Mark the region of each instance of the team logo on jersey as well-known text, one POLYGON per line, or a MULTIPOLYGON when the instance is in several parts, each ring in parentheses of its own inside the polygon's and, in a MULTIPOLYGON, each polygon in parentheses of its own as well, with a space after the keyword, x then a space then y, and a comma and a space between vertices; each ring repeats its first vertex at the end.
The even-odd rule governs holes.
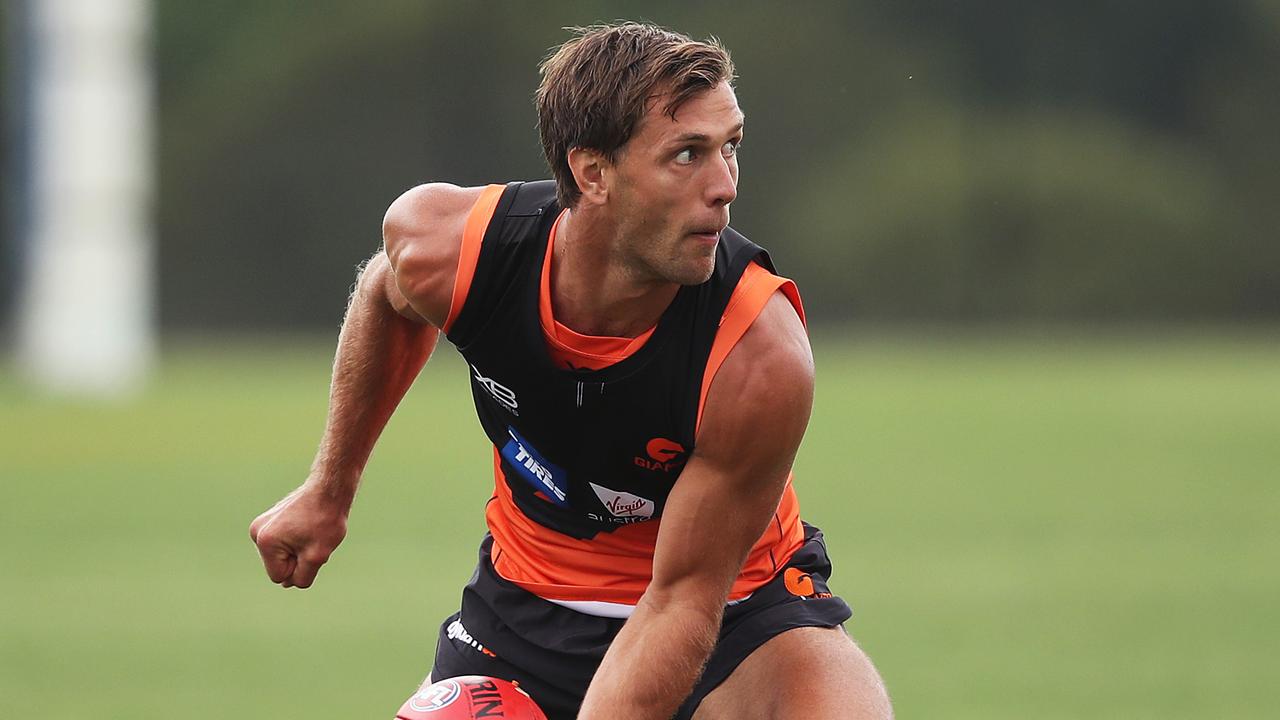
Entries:
POLYGON ((634 459, 634 465, 653 471, 670 472, 675 469, 681 467, 685 461, 684 455, 686 451, 681 444, 665 438, 655 437, 646 443, 646 450, 647 456, 636 455, 634 459))
POLYGON ((819 591, 815 585, 813 576, 796 567, 788 567, 784 573, 784 584, 787 590, 792 594, 802 598, 812 599, 831 598, 832 593, 824 591, 819 591))
POLYGON ((523 479, 537 490, 548 500, 562 507, 568 507, 566 490, 568 485, 565 471, 547 460, 525 439, 509 426, 508 433, 511 438, 501 450, 501 455, 523 479))
POLYGON ((409 701, 409 705, 413 710, 421 712, 433 712, 443 709, 456 701, 461 694, 461 687, 455 680, 444 680, 420 689, 409 701))
POLYGON ((475 382, 485 389, 487 393, 505 409, 514 415, 519 416, 518 403, 515 392, 503 385, 490 378, 486 378, 475 366, 471 364, 475 382))
POLYGON ((654 501, 626 492, 612 490, 593 483, 589 483, 596 495, 617 521, 624 522, 635 522, 652 518, 656 507, 654 501))

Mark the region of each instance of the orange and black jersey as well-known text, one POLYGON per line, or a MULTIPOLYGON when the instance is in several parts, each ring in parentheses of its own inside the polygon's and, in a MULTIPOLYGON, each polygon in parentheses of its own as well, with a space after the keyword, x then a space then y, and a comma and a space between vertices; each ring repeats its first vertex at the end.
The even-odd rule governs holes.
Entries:
MULTIPOLYGON (((496 487, 485 516, 494 539, 493 564, 499 573, 542 597, 558 601, 634 604, 649 582, 659 522, 668 496, 694 446, 703 403, 714 372, 774 292, 781 288, 803 316, 793 284, 773 274, 768 253, 729 228, 721 235, 713 277, 702 285, 682 287, 655 327, 638 338, 595 343, 596 353, 550 316, 549 266, 557 221, 561 215, 552 181, 486 187, 466 223, 453 303, 443 330, 468 362, 477 414, 494 448, 496 487)), ((751 553, 730 598, 743 597, 773 577, 804 539, 794 494, 789 482, 774 522, 751 553)))

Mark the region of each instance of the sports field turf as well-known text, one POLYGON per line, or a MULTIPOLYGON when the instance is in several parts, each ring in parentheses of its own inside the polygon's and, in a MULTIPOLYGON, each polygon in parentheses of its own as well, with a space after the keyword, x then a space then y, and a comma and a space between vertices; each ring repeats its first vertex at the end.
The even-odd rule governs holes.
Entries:
MULTIPOLYGON (((902 718, 1276 718, 1280 688, 1280 334, 1253 332, 1233 335, 1169 334, 1156 339, 1033 337, 818 341, 819 390, 816 410, 796 471, 804 517, 826 529, 837 570, 831 585, 856 607, 850 628, 879 663, 902 718)), ((140 401, 108 404, 39 401, 5 368, 0 374, 0 718, 390 718, 429 666, 437 622, 454 607, 471 569, 490 483, 490 459, 466 394, 465 366, 443 347, 392 423, 368 471, 346 542, 310 591, 282 590, 266 581, 246 531, 252 517, 302 480, 322 425, 329 359, 328 341, 189 343, 169 353, 153 386, 140 401)))

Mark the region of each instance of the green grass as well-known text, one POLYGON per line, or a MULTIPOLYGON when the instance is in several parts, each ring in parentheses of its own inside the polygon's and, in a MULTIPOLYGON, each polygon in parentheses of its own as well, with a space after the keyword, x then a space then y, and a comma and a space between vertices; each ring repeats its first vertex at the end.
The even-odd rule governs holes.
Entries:
MULTIPOLYGON (((819 399, 796 473, 804 516, 825 529, 836 565, 832 586, 855 606, 850 629, 876 659, 903 718, 1263 718, 1280 706, 1280 660, 1280 338, 1273 334, 1150 338, 976 337, 818 342, 819 399)), ((388 718, 430 666, 437 622, 453 609, 472 566, 490 486, 490 458, 469 405, 464 368, 450 349, 433 360, 390 427, 369 469, 346 542, 310 591, 283 591, 267 582, 247 536, 248 520, 302 480, 323 421, 330 350, 325 343, 208 343, 174 349, 145 395, 129 402, 95 403, 39 399, 7 368, 0 375, 0 718, 388 718)))

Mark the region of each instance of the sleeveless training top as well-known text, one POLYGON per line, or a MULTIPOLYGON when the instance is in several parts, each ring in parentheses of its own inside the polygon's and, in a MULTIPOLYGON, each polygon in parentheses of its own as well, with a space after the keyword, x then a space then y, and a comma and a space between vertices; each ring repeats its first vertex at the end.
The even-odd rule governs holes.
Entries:
MULTIPOLYGON (((721 234, 713 277, 702 285, 681 287, 655 327, 623 358, 601 369, 573 369, 554 361, 548 347, 546 283, 551 237, 561 213, 552 181, 487 186, 466 222, 451 309, 442 329, 468 362, 477 415, 494 448, 495 490, 485 514, 494 541, 491 558, 497 573, 546 599, 595 614, 625 616, 648 586, 660 517, 668 495, 693 449, 705 395, 716 370, 777 288, 781 288, 804 318, 793 283, 773 274, 767 252, 729 228, 721 234)), ((774 521, 753 549, 729 596, 741 600, 770 579, 804 540, 796 500, 789 480, 774 521)))

